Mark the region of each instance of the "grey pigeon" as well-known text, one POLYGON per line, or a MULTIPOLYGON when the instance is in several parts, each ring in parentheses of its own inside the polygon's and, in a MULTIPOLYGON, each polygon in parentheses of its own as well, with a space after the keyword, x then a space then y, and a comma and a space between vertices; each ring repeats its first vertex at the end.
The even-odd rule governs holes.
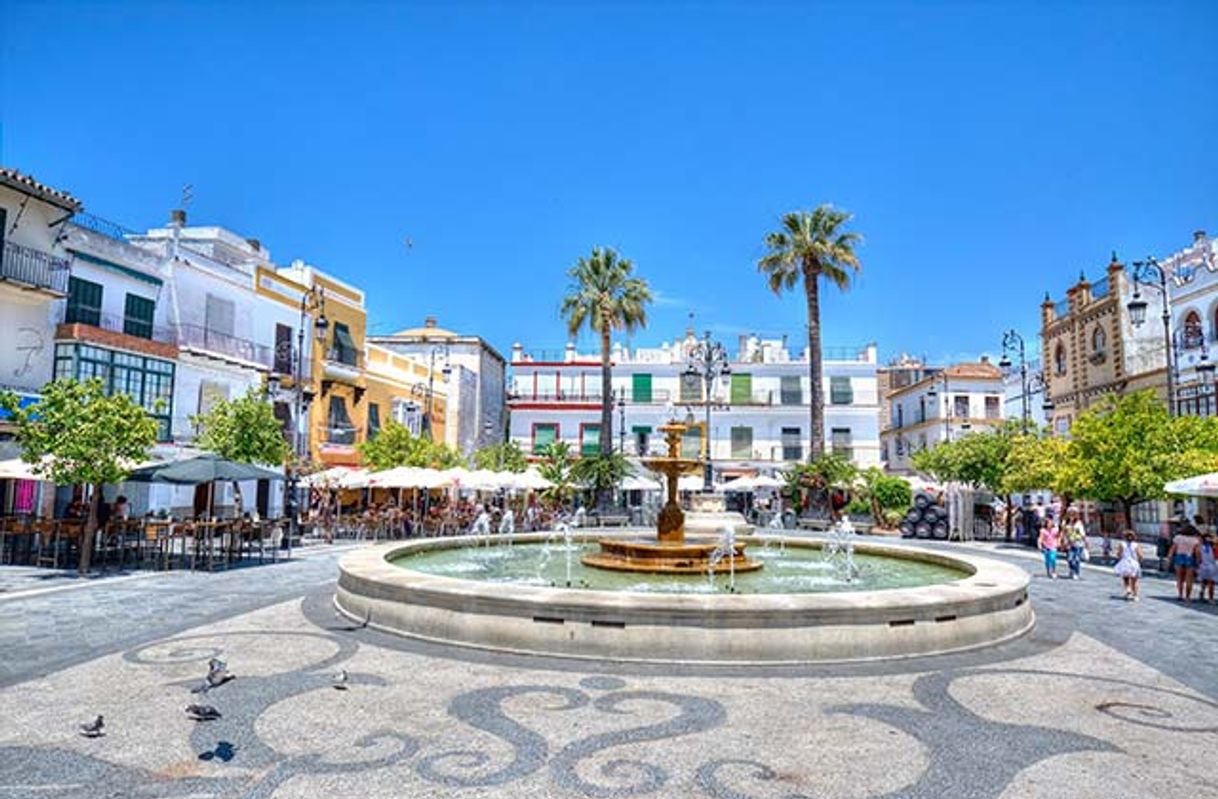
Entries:
POLYGON ((220 686, 235 677, 227 669, 226 662, 213 657, 208 664, 208 672, 203 682, 190 690, 195 694, 205 694, 212 689, 220 686))
POLYGON ((348 673, 345 669, 341 669, 334 675, 333 686, 337 690, 347 690, 349 678, 348 673))
POLYGON ((84 737, 91 738, 100 737, 104 735, 103 729, 104 725, 103 716, 99 714, 94 721, 79 724, 79 734, 84 737))
POLYGON ((221 714, 214 706, 206 705, 192 704, 187 706, 185 711, 189 718, 196 721, 206 721, 215 720, 221 718, 221 714))

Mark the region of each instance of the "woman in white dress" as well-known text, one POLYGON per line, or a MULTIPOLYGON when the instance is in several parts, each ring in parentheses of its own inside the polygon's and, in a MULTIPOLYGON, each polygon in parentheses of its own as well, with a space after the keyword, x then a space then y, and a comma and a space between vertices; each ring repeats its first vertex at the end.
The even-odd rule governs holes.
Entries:
POLYGON ((1125 591, 1125 599, 1131 601, 1137 601, 1139 597, 1138 583, 1141 576, 1140 553, 1139 548, 1134 531, 1128 529, 1124 534, 1124 540, 1121 544, 1120 556, 1113 570, 1122 580, 1125 591))

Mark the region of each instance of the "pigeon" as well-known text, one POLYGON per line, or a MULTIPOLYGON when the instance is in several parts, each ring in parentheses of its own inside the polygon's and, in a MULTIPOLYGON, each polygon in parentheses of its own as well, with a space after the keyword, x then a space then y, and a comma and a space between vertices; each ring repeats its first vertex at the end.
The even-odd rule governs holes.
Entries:
POLYGON ((211 658, 208 664, 208 672, 203 682, 190 690, 195 694, 205 694, 212 689, 220 686, 235 677, 228 671, 226 663, 216 658, 211 658))
POLYGON ((94 721, 79 724, 79 734, 84 737, 91 738, 100 737, 104 735, 103 729, 104 725, 103 716, 99 714, 94 721))
POLYGON ((347 690, 349 678, 348 673, 345 669, 341 669, 334 675, 333 686, 336 690, 347 690))
POLYGON ((222 715, 215 707, 208 705, 191 704, 186 707, 185 711, 189 718, 196 721, 207 721, 219 719, 222 715))

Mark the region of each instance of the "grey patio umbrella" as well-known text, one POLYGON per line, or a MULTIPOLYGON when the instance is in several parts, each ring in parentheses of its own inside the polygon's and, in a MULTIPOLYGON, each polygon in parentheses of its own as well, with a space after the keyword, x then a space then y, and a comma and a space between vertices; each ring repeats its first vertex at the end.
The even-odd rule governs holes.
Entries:
POLYGON ((274 480, 284 480, 283 474, 256 465, 240 463, 222 458, 213 453, 204 453, 195 457, 151 465, 132 471, 126 479, 131 482, 168 483, 183 485, 195 485, 217 481, 274 480))

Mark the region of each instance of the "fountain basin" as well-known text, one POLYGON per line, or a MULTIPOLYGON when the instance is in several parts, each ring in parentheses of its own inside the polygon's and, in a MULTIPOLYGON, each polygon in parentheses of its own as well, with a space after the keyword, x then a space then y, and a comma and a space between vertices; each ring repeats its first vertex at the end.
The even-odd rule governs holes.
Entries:
POLYGON ((584 565, 610 570, 649 573, 699 575, 710 573, 720 574, 749 572, 762 568, 762 563, 747 557, 744 551, 745 543, 738 541, 733 545, 734 557, 722 557, 715 561, 713 557, 721 542, 711 539, 698 540, 687 538, 680 543, 643 539, 599 538, 600 551, 583 555, 580 560, 584 565))
MULTIPOLYGON (((1027 593, 1028 575, 1017 567, 984 558, 864 542, 857 543, 855 553, 947 567, 959 578, 929 585, 881 590, 794 594, 664 594, 494 583, 430 574, 400 565, 408 555, 480 544, 479 538, 444 538, 391 543, 353 551, 342 557, 335 603, 339 611, 374 628, 420 639, 494 650, 565 657, 656 662, 750 664, 833 662, 907 657, 955 651, 990 645, 1022 635, 1035 624, 1027 593)), ((782 541, 787 548, 819 549, 821 541, 789 537, 782 541)), ((513 535, 512 543, 543 543, 547 534, 513 535)), ((575 535, 580 543, 598 542, 602 535, 575 535)), ((751 546, 760 547, 762 539, 752 538, 751 546)))

